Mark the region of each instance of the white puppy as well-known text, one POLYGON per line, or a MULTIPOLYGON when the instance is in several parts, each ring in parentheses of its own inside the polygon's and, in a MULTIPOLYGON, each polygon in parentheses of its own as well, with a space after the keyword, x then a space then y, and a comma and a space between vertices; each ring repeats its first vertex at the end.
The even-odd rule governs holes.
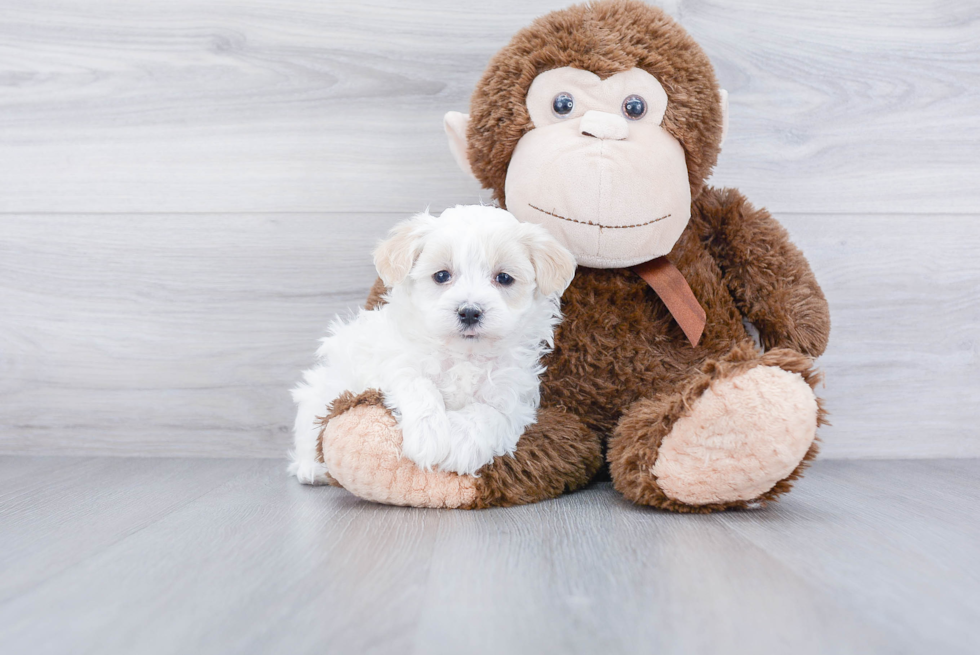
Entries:
POLYGON ((374 254, 376 268, 388 290, 385 305, 373 311, 361 310, 351 321, 336 321, 317 352, 320 363, 304 373, 304 382, 292 392, 299 409, 294 427, 295 449, 290 470, 302 483, 325 483, 327 470, 316 454, 320 426, 316 417, 325 416, 331 403, 345 390, 356 394, 372 388, 383 392, 386 404, 396 418, 403 433, 402 455, 422 467, 472 475, 496 456, 513 453, 524 428, 535 421, 539 397, 540 358, 552 345, 554 328, 560 320, 558 298, 570 282, 575 270, 575 258, 540 226, 519 222, 505 210, 480 206, 457 206, 436 217, 423 213, 396 225, 374 254))

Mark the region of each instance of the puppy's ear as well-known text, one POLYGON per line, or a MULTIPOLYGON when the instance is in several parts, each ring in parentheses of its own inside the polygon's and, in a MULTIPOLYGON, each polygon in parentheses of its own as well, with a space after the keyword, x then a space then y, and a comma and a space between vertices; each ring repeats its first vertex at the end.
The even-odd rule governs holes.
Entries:
POLYGON ((422 250, 424 238, 431 229, 433 217, 427 213, 421 213, 407 220, 398 223, 390 231, 386 239, 380 243, 374 252, 374 262, 379 275, 387 288, 404 281, 422 250))
POLYGON ((574 277, 576 266, 576 262, 573 255, 563 246, 544 228, 538 225, 529 223, 522 223, 523 240, 530 253, 530 257, 535 273, 536 283, 539 291, 544 295, 559 294, 563 293, 574 277))

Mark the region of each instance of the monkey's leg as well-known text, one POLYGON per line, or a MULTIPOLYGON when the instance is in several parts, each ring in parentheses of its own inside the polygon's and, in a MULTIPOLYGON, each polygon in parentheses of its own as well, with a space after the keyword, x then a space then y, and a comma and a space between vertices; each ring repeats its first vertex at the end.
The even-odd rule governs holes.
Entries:
POLYGON ((817 452, 816 429, 823 421, 824 413, 812 390, 819 378, 810 358, 788 349, 774 349, 762 355, 744 343, 720 361, 707 362, 701 371, 680 383, 675 393, 637 401, 622 415, 611 440, 608 455, 614 486, 631 501, 679 512, 707 512, 766 503, 787 492, 817 452))
POLYGON ((321 435, 321 446, 325 463, 332 474, 343 487, 360 497, 380 503, 425 507, 480 508, 530 503, 553 497, 585 485, 601 466, 602 457, 599 439, 585 428, 576 416, 554 409, 542 408, 538 414, 538 422, 525 431, 513 456, 501 456, 480 470, 477 476, 466 476, 434 470, 424 471, 401 455, 401 433, 394 419, 384 406, 381 392, 369 391, 355 397, 348 394, 336 400, 321 435))
POLYGON ((522 435, 512 456, 500 456, 479 471, 476 479, 477 497, 471 508, 528 504, 555 497, 585 486, 597 473, 603 462, 602 448, 599 437, 588 429, 577 416, 557 408, 539 408, 536 423, 528 427, 522 435))

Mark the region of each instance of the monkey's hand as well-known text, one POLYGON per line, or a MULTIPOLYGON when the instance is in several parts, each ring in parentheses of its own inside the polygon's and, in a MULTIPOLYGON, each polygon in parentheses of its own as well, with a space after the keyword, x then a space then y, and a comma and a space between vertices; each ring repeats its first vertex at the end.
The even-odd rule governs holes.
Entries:
POLYGON ((788 233, 766 210, 753 207, 736 189, 706 189, 697 202, 699 217, 707 244, 724 271, 724 281, 742 313, 759 331, 762 343, 767 350, 782 347, 817 358, 826 349, 830 328, 829 306, 804 255, 790 240, 788 233))

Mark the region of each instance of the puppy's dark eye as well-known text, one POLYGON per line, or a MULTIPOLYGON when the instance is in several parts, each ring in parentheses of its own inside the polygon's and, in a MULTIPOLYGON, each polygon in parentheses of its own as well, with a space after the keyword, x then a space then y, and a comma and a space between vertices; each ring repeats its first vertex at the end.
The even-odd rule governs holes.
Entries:
POLYGON ((645 101, 640 95, 630 95, 623 101, 623 111, 627 118, 633 120, 637 120, 641 118, 645 115, 647 108, 645 101))
POLYGON ((439 284, 443 284, 447 283, 451 280, 452 276, 450 272, 446 270, 442 270, 437 272, 432 276, 434 281, 439 284))
POLYGON ((495 281, 499 284, 503 286, 509 286, 515 282, 514 278, 505 272, 500 272, 495 277, 495 281))
POLYGON ((574 107, 574 100, 572 96, 565 92, 560 92, 553 100, 553 110, 556 115, 560 117, 564 117, 571 113, 574 107))

